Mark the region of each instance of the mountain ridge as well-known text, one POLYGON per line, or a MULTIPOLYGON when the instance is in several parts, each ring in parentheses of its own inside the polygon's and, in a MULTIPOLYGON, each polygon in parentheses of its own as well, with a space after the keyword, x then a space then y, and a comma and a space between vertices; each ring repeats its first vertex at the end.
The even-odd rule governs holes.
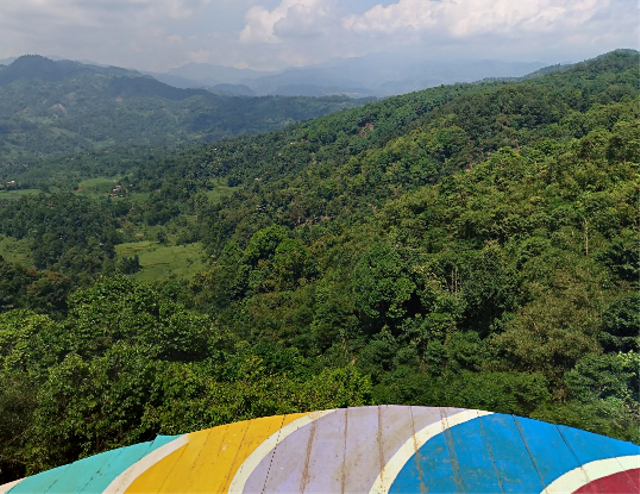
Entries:
MULTIPOLYGON (((218 71, 230 69, 214 65, 199 64, 199 77, 192 79, 195 86, 212 85, 222 82, 239 83, 249 86, 257 95, 295 94, 296 86, 305 88, 308 92, 311 85, 315 94, 353 94, 363 96, 388 96, 439 85, 460 82, 475 82, 487 76, 514 75, 522 75, 545 65, 538 62, 530 63, 491 61, 448 62, 439 60, 412 60, 408 57, 396 57, 381 54, 349 59, 337 59, 317 65, 305 67, 292 67, 273 73, 262 75, 254 71, 249 78, 242 78, 239 69, 230 80, 220 81, 225 78, 218 71), (431 76, 425 77, 428 72, 431 76)), ((189 79, 189 65, 172 69, 167 73, 173 76, 179 76, 189 79)), ((161 73, 154 76, 162 77, 161 73)))
POLYGON ((25 56, 17 59, 10 65, 0 70, 0 147, 0 160, 30 160, 50 153, 73 152, 127 144, 168 145, 191 141, 213 141, 227 136, 265 131, 341 109, 356 106, 365 102, 343 97, 317 98, 251 97, 234 95, 227 91, 210 91, 206 89, 184 89, 173 87, 141 73, 115 67, 100 67, 68 61, 55 61, 39 56, 25 56))

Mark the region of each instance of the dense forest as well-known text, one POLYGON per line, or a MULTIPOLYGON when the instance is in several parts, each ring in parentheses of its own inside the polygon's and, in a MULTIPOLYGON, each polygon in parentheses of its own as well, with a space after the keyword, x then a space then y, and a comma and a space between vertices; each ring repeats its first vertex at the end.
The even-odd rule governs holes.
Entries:
POLYGON ((316 409, 384 403, 477 408, 560 423, 640 443, 640 330, 638 222, 640 134, 639 53, 619 50, 577 65, 544 71, 526 80, 443 86, 379 101, 264 133, 169 149, 121 147, 34 160, 0 194, 0 483, 115 447, 248 418, 316 409))

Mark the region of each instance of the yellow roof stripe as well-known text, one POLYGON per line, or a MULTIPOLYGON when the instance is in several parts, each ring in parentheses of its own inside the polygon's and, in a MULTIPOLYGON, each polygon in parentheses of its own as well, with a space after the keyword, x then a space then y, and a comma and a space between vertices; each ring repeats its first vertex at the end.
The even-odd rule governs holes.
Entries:
POLYGON ((155 464, 136 478, 125 492, 129 494, 156 493, 208 493, 212 492, 226 493, 237 471, 247 458, 270 436, 284 426, 308 414, 301 413, 276 416, 229 424, 189 434, 188 443, 155 464))

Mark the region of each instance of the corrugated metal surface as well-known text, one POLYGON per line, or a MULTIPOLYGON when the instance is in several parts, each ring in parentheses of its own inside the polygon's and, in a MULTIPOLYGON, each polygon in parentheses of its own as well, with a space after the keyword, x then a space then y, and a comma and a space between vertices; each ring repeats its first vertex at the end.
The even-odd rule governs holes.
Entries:
POLYGON ((593 493, 640 492, 640 446, 587 432, 514 416, 465 409, 397 406, 380 406, 342 409, 271 417, 235 423, 174 437, 161 436, 154 441, 97 455, 23 480, 12 486, 0 487, 0 493, 205 493, 249 492, 254 493, 332 493, 343 492, 386 493, 418 492, 439 493, 539 493, 566 492, 593 493))

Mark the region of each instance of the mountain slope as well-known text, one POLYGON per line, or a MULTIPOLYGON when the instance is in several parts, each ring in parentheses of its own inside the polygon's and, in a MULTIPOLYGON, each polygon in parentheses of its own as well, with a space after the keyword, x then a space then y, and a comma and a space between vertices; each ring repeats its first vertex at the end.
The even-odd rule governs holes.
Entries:
POLYGON ((347 98, 247 98, 222 96, 204 90, 175 88, 135 72, 116 68, 105 68, 66 61, 54 62, 43 57, 26 56, 19 58, 0 72, 0 157, 2 161, 28 160, 40 155, 54 153, 69 153, 127 144, 169 145, 189 141, 213 141, 224 137, 279 128, 290 123, 362 104, 347 98))
POLYGON ((66 60, 54 61, 45 57, 34 55, 30 55, 17 58, 0 73, 0 85, 7 85, 19 80, 32 80, 36 79, 47 82, 56 82, 77 76, 84 73, 90 73, 109 74, 117 76, 141 76, 138 72, 116 67, 105 67, 66 60))

